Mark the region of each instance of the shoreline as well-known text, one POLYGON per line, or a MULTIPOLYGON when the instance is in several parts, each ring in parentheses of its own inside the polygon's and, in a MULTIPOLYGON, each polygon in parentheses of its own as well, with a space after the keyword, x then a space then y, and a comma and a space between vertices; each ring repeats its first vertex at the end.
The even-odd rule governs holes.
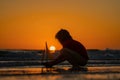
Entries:
POLYGON ((45 74, 49 75, 47 74, 51 75, 66 74, 104 74, 111 73, 115 74, 113 73, 117 74, 116 73, 120 74, 120 66, 109 66, 105 67, 107 66, 99 67, 100 66, 94 67, 86 67, 87 69, 87 71, 85 71, 71 72, 67 71, 70 67, 71 66, 62 66, 64 67, 60 66, 56 66, 55 68, 63 69, 66 70, 66 72, 64 71, 60 72, 56 72, 55 73, 54 68, 51 68, 54 70, 49 71, 51 72, 46 72, 46 70, 46 68, 37 66, 35 67, 36 66, 32 67, 27 66, 29 67, 19 67, 5 68, 1 68, 0 71, 0 76, 8 76, 12 75, 10 76, 17 75, 47 75, 45 74), (46 73, 44 73, 42 73, 42 70, 43 68, 43 72, 44 72, 46 73))

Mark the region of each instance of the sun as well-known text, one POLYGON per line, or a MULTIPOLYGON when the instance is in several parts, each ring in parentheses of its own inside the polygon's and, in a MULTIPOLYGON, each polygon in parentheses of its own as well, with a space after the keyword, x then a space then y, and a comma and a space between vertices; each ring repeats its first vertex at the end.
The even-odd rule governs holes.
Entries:
POLYGON ((49 50, 51 51, 55 51, 56 50, 55 46, 50 46, 49 50))

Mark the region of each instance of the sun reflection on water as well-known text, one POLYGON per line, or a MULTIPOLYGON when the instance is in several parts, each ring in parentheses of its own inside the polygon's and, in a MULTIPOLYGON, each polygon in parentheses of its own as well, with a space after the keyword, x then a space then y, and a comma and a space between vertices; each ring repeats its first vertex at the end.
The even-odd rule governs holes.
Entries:
MULTIPOLYGON (((8 75, 2 76, 0 75, 0 80, 35 80, 33 79, 38 80, 50 80, 48 79, 53 80, 81 80, 79 79, 84 80, 107 80, 105 79, 110 80, 119 80, 120 78, 120 70, 119 72, 120 67, 118 66, 114 67, 90 67, 88 68, 88 72, 73 73, 67 74, 40 74, 42 68, 38 67, 27 67, 21 68, 23 67, 19 68, 6 68, 0 69, 0 74, 2 74, 3 71, 3 74, 13 74, 9 76, 8 75), (105 72, 105 70, 108 71, 110 72, 105 72), (26 75, 29 73, 30 74, 32 75, 26 75), (15 74, 19 74, 19 75, 15 75, 15 74), (21 73, 23 75, 20 75, 21 73), (27 74, 25 75, 23 74, 27 74), (102 70, 104 71, 101 71, 102 70)), ((69 67, 64 67, 63 65, 63 67, 66 71, 68 68, 69 67)))

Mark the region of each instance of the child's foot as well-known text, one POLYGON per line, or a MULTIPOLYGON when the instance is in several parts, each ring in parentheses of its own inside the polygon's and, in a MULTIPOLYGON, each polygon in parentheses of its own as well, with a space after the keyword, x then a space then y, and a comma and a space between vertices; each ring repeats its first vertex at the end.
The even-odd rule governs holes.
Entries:
POLYGON ((45 62, 40 64, 43 65, 47 68, 52 68, 52 66, 49 62, 45 62))
POLYGON ((75 66, 67 70, 72 71, 87 71, 87 68, 79 67, 80 66, 75 66))
POLYGON ((80 71, 82 69, 78 66, 74 67, 71 68, 67 70, 71 71, 80 71))

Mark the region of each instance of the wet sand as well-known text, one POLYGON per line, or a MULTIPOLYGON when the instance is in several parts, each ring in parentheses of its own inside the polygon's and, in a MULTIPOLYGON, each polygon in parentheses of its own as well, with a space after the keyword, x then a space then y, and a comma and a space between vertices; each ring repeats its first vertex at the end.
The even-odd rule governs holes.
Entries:
MULTIPOLYGON (((95 67, 87 67, 88 71, 71 72, 65 72, 65 71, 61 73, 59 72, 52 71, 52 70, 48 72, 46 72, 46 68, 43 69, 43 68, 39 67, 40 66, 35 66, 33 67, 20 67, 4 68, 0 68, 0 80, 50 80, 48 79, 53 80, 81 80, 79 79, 84 80, 120 80, 120 66, 108 66, 100 67, 102 66, 98 67, 99 66, 95 67), (43 71, 42 73, 42 69, 44 70, 43 71), (43 73, 44 72, 44 75, 43 73)), ((71 67, 61 66, 63 67, 59 66, 55 66, 61 68, 63 68, 65 70, 69 69, 71 67)))
POLYGON ((116 73, 107 73, 105 74, 68 74, 54 75, 27 75, 17 76, 19 75, 13 76, 15 75, 11 76, 4 76, 0 77, 0 80, 120 80, 120 74, 116 73))

